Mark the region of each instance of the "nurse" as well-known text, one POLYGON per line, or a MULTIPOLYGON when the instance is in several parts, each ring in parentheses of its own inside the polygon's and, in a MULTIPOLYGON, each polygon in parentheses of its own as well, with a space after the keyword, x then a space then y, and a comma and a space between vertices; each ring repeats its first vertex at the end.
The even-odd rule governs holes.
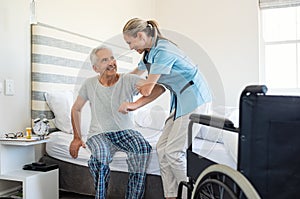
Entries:
POLYGON ((212 100, 210 89, 196 66, 192 61, 175 43, 162 36, 156 21, 152 20, 147 21, 137 18, 133 18, 126 23, 123 29, 123 35, 124 39, 129 46, 131 50, 135 50, 144 56, 132 73, 142 75, 146 70, 148 74, 146 82, 138 88, 141 94, 145 96, 149 96, 156 83, 164 85, 169 90, 171 95, 170 110, 170 115, 167 119, 161 136, 157 144, 157 152, 159 160, 165 198, 170 199, 175 199, 177 196, 177 191, 179 183, 187 180, 186 171, 187 132, 189 120, 189 115, 193 113, 203 114, 207 113, 212 100))

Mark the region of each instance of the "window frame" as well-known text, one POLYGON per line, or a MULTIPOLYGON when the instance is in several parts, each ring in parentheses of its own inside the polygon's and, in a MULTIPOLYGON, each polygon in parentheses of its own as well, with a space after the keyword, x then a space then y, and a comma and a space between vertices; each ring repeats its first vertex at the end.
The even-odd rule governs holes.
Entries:
MULTIPOLYGON (((260 9, 259 14, 259 80, 260 84, 265 84, 268 88, 269 89, 268 93, 273 94, 295 95, 299 95, 300 93, 300 59, 299 61, 300 55, 300 50, 298 46, 299 44, 300 46, 300 38, 295 40, 277 41, 266 42, 264 41, 263 32, 263 19, 263 11, 266 9, 260 9), (268 84, 266 78, 266 62, 265 47, 268 45, 284 44, 288 44, 291 43, 296 44, 296 70, 298 75, 296 77, 296 88, 276 88, 268 87, 268 84)), ((272 7, 268 9, 279 9, 284 7, 272 7)), ((300 5, 296 5, 298 6, 285 6, 288 7, 299 7, 299 11, 300 9, 300 5)), ((300 21, 298 25, 300 26, 300 21)), ((299 14, 300 16, 300 11, 299 14)))

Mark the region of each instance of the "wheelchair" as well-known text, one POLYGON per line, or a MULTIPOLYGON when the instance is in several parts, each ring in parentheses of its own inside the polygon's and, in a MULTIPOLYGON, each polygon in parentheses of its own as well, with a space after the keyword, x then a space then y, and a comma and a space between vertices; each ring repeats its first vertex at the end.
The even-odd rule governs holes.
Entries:
POLYGON ((299 156, 300 150, 300 97, 296 96, 286 96, 266 95, 267 87, 263 85, 254 85, 245 87, 240 97, 239 114, 239 128, 235 128, 232 122, 228 119, 209 115, 205 115, 191 114, 188 130, 187 171, 188 181, 181 182, 178 189, 178 198, 182 198, 182 190, 184 186, 187 188, 187 198, 191 199, 260 199, 287 199, 300 197, 300 160, 299 156), (195 123, 238 133, 238 146, 237 169, 235 170, 230 167, 216 163, 192 151, 192 128, 195 123))

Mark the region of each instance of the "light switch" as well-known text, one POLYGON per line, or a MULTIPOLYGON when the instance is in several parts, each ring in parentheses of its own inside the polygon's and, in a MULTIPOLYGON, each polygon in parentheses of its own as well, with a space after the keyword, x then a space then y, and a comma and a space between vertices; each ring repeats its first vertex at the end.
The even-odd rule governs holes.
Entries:
POLYGON ((10 96, 14 95, 15 94, 14 85, 14 80, 10 79, 6 79, 5 82, 5 95, 10 96))

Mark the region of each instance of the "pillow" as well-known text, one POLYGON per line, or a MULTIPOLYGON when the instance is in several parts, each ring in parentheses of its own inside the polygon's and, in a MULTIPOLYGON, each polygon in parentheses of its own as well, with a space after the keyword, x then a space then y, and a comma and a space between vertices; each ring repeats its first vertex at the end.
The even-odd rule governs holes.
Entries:
POLYGON ((136 124, 141 127, 157 130, 162 130, 164 126, 166 118, 167 118, 168 114, 169 113, 160 106, 156 105, 154 106, 150 108, 150 107, 138 109, 136 113, 134 115, 134 119, 136 124))
MULTIPOLYGON (((233 107, 219 106, 214 108, 213 108, 209 115, 226 118, 232 121, 233 122, 235 127, 238 127, 238 119, 239 121, 238 110, 240 109, 233 107)), ((212 127, 202 125, 202 126, 199 132, 196 137, 210 141, 224 143, 223 136, 223 134, 224 130, 212 127)))
POLYGON ((73 104, 73 92, 71 91, 51 91, 49 92, 45 92, 44 96, 45 94, 46 101, 49 107, 54 114, 55 117, 54 120, 55 127, 62 131, 67 133, 71 133, 73 132, 71 122, 71 108, 73 104))
POLYGON ((239 108, 227 106, 217 106, 217 107, 213 109, 212 114, 217 116, 224 117, 232 121, 233 122, 235 127, 238 127, 239 125, 239 108))
POLYGON ((215 142, 223 143, 223 130, 221 129, 216 128, 204 125, 201 125, 200 131, 196 137, 206 140, 210 141, 215 142))
POLYGON ((81 133, 82 137, 87 136, 90 126, 91 120, 91 111, 90 104, 87 102, 84 106, 81 111, 81 133))
POLYGON ((224 145, 226 149, 230 155, 233 159, 235 163, 237 163, 238 151, 238 133, 234 132, 226 131, 225 130, 223 135, 224 145))

